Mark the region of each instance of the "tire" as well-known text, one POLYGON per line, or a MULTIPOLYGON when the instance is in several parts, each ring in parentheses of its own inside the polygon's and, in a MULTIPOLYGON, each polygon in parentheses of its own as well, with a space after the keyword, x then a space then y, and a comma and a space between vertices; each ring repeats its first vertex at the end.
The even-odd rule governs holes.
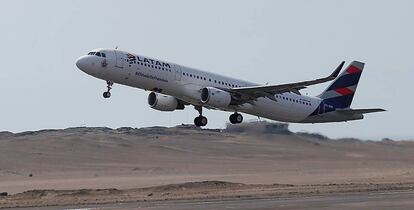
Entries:
POLYGON ((195 118, 194 120, 194 124, 197 128, 198 127, 206 126, 208 121, 206 117, 202 116, 199 116, 195 118))
POLYGON ((200 117, 196 117, 194 120, 194 125, 197 127, 201 127, 201 122, 200 117))
POLYGON ((203 116, 200 118, 201 127, 202 126, 206 126, 208 122, 207 118, 203 116))
POLYGON ((109 92, 104 92, 103 95, 104 98, 110 98, 111 97, 111 93, 109 92))
POLYGON ((236 114, 235 119, 235 120, 238 124, 242 123, 243 119, 243 116, 240 114, 236 114))
POLYGON ((236 118, 235 114, 231 114, 229 118, 230 123, 233 124, 237 124, 236 118))

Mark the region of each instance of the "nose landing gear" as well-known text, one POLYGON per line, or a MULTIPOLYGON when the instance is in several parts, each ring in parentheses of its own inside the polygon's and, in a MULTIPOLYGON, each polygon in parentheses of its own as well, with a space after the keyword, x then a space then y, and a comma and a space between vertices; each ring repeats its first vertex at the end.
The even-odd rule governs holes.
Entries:
POLYGON ((103 97, 106 98, 110 98, 111 96, 110 90, 112 89, 112 85, 114 84, 113 81, 108 80, 106 81, 107 83, 107 91, 103 93, 103 97))
POLYGON ((232 124, 240 124, 243 120, 243 116, 240 114, 236 112, 234 114, 230 115, 229 119, 232 124))
POLYGON ((194 122, 195 126, 199 127, 206 126, 208 122, 207 118, 203 116, 202 115, 202 107, 200 106, 194 106, 195 109, 199 112, 199 116, 194 119, 194 122))

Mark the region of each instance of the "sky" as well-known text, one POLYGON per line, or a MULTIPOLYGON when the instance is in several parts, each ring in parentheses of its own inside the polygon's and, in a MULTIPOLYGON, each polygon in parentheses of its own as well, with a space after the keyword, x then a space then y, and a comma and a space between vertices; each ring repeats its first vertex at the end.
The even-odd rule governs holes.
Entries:
MULTIPOLYGON (((100 1, 73 0, 69 1, 41 0, 36 1, 4 0, 0 7, 0 55, 2 63, 0 70, 0 86, 2 90, 0 117, 0 130, 16 132, 31 130, 85 126, 128 127, 173 126, 183 123, 192 124, 198 112, 189 106, 184 111, 162 112, 151 109, 146 102, 149 92, 120 85, 114 85, 111 100, 102 99, 102 93, 106 85, 104 81, 92 77, 75 68, 75 60, 94 48, 115 48, 163 60, 255 82, 274 84, 302 81, 327 76, 343 60, 348 63, 354 60, 365 62, 365 68, 352 105, 353 108, 385 108, 387 112, 367 115, 364 120, 342 123, 316 124, 290 124, 291 130, 321 133, 334 138, 351 137, 367 139, 391 138, 396 139, 414 139, 414 130, 412 125, 414 101, 413 97, 414 13, 414 1, 380 1, 292 0, 288 1, 260 0, 251 1, 233 0, 218 0, 200 1, 194 0, 100 1)), ((223 128, 227 122, 230 113, 210 110, 204 112, 209 120, 208 128, 223 128)), ((329 84, 322 84, 303 89, 302 94, 317 95, 329 84)), ((257 120, 257 117, 245 115, 245 120, 257 120)))

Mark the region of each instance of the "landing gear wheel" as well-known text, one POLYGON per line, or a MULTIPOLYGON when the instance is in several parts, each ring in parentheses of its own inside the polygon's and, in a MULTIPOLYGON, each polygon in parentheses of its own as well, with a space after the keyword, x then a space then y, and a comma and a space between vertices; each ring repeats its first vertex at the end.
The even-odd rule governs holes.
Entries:
POLYGON ((229 118, 229 120, 231 123, 232 124, 236 124, 236 122, 235 115, 233 114, 231 114, 229 118))
POLYGON ((111 97, 111 93, 109 92, 104 92, 103 95, 104 98, 110 98, 111 97))
POLYGON ((194 119, 194 125, 198 127, 206 126, 208 122, 207 118, 203 116, 202 115, 202 106, 194 106, 195 109, 199 112, 199 116, 194 119))
POLYGON ((203 116, 199 116, 195 118, 194 121, 195 126, 199 127, 206 126, 208 122, 207 118, 203 116))
POLYGON ((112 89, 112 85, 114 84, 113 81, 108 80, 106 81, 107 85, 107 91, 103 93, 103 97, 106 98, 110 98, 111 96, 110 90, 112 89))
POLYGON ((206 126, 208 122, 207 118, 203 116, 201 116, 201 121, 200 119, 201 125, 202 126, 206 126))
POLYGON ((243 119, 243 116, 242 115, 237 113, 236 116, 236 121, 238 124, 242 123, 243 119))
POLYGON ((232 124, 239 124, 243 121, 243 117, 242 115, 238 113, 233 113, 235 114, 230 115, 229 119, 232 124))

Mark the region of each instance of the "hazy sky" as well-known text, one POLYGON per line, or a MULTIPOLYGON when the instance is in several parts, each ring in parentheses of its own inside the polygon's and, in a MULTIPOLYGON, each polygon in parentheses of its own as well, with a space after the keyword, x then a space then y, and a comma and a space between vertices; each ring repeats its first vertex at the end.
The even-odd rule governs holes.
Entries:
MULTIPOLYGON (((206 1, 186 0, 162 1, 158 0, 142 1, 55 1, 34 1, 4 0, 0 5, 1 86, 2 90, 0 130, 18 131, 79 126, 135 127, 160 126, 172 126, 183 123, 192 123, 197 113, 192 107, 170 113, 150 109, 146 103, 149 92, 115 84, 110 101, 103 99, 101 94, 105 89, 105 82, 91 77, 78 70, 74 63, 76 58, 95 48, 113 48, 118 45, 120 49, 188 66, 262 83, 277 84, 317 78, 328 75, 343 60, 347 61, 358 60, 366 64, 352 107, 357 108, 386 108, 389 112, 367 115, 364 120, 354 122, 306 125, 292 124, 291 128, 296 131, 320 132, 331 137, 390 138, 414 138, 413 124, 414 38, 414 1, 335 1, 331 0, 321 1, 272 1, 210 0, 206 1)), ((211 128, 223 127, 228 121, 229 113, 217 111, 205 111, 211 128)), ((328 84, 321 84, 302 91, 311 95, 320 93, 328 84)), ((245 115, 245 120, 258 118, 245 115)))

